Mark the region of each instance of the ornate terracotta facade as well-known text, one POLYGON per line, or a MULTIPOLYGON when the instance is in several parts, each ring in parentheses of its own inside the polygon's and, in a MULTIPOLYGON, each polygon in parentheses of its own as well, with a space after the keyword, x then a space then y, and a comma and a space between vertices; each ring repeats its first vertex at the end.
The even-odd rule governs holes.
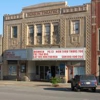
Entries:
MULTIPOLYGON (((4 15, 4 31, 3 48, 3 52, 5 52, 5 50, 14 49, 23 49, 37 47, 41 47, 46 48, 44 47, 53 48, 78 48, 85 47, 86 49, 86 53, 85 70, 86 74, 90 74, 91 72, 91 25, 90 27, 91 21, 91 4, 85 4, 80 6, 70 7, 65 3, 67 2, 57 2, 55 3, 51 3, 35 5, 23 8, 21 13, 20 14, 8 15, 4 15), (34 27, 34 32, 33 37, 29 37, 28 34, 28 27, 29 25, 33 25, 34 27), (13 38, 12 35, 12 28, 13 26, 17 26, 17 38, 13 38), (50 30, 49 35, 45 35, 44 33, 45 29, 45 24, 49 24, 50 26, 50 30), (73 33, 75 27, 73 27, 74 23, 77 22, 78 20, 78 25, 79 29, 77 29, 78 33, 73 33), (58 27, 57 35, 54 31, 54 24, 57 23, 58 27), (42 31, 39 30, 39 36, 37 36, 37 25, 41 25, 41 27, 42 31), (41 33, 43 34, 40 34, 41 33)), ((4 71, 4 75, 7 75, 8 71, 7 67, 7 63, 8 62, 4 61, 4 67, 5 65, 4 71)))

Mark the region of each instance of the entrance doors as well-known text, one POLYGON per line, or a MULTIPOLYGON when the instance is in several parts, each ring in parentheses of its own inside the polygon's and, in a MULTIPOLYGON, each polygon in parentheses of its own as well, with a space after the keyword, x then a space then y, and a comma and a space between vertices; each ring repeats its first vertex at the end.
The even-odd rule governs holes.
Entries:
POLYGON ((40 66, 40 70, 39 71, 40 75, 40 79, 43 80, 45 80, 47 77, 47 72, 48 70, 51 71, 51 76, 54 77, 56 76, 56 67, 54 66, 48 67, 50 66, 40 66))
POLYGON ((44 79, 44 66, 40 66, 40 79, 44 79))
POLYGON ((47 73, 48 69, 49 71, 49 66, 40 66, 40 79, 42 79, 42 80, 46 79, 47 73))
POLYGON ((51 76, 54 77, 55 77, 56 73, 55 69, 56 67, 55 66, 51 66, 51 76))

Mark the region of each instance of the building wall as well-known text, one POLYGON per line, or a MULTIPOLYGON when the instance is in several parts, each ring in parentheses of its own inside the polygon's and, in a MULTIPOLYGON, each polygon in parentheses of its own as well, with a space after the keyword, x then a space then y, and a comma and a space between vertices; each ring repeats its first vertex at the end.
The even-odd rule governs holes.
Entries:
POLYGON ((32 80, 36 79, 35 78, 36 70, 35 62, 31 61, 28 61, 28 70, 27 74, 29 79, 32 80))
POLYGON ((0 35, 0 63, 2 63, 2 39, 3 39, 2 35, 0 35))
POLYGON ((1 34, 0 37, 0 79, 2 79, 2 73, 3 75, 2 70, 2 42, 3 38, 1 34))
MULTIPOLYGON (((86 74, 90 74, 91 72, 91 33, 91 29, 90 25, 91 21, 90 16, 91 18, 91 5, 89 4, 82 5, 80 6, 70 7, 64 2, 58 2, 56 3, 47 3, 36 5, 31 6, 23 8, 21 13, 12 15, 4 15, 4 31, 3 36, 4 34, 3 47, 3 53, 5 50, 12 49, 18 49, 27 48, 38 47, 47 48, 45 47, 52 48, 61 48, 82 47, 86 47, 86 74), (71 28, 72 27, 71 22, 76 20, 79 20, 80 22, 80 27, 79 34, 71 34, 72 31, 71 28), (30 41, 32 41, 34 39, 33 43, 28 43, 27 30, 27 26, 29 25, 34 25, 34 37, 32 40, 30 37, 30 41), (50 36, 48 37, 44 35, 44 24, 46 23, 50 23, 50 36), (53 24, 54 22, 58 22, 59 24, 59 33, 60 34, 53 36, 53 24), (17 26, 18 28, 18 37, 16 38, 12 38, 11 33, 12 35, 12 31, 11 30, 12 26, 17 26), (42 35, 41 37, 37 37, 36 34, 36 26, 37 24, 41 24, 42 26, 42 35), (48 41, 49 38, 49 43, 48 41)), ((4 69, 5 73, 6 73, 6 68, 4 69)), ((7 67, 6 63, 5 66, 6 67, 7 67)))
POLYGON ((92 29, 92 33, 91 31, 92 37, 92 59, 90 60, 92 60, 91 64, 92 70, 92 74, 96 74, 94 75, 98 76, 99 70, 99 64, 98 66, 99 62, 98 60, 100 56, 99 45, 99 36, 100 22, 100 15, 99 11, 100 7, 100 1, 98 0, 92 0, 92 7, 91 5, 92 9, 92 12, 91 10, 92 17, 91 15, 92 19, 92 27, 91 25, 92 29))

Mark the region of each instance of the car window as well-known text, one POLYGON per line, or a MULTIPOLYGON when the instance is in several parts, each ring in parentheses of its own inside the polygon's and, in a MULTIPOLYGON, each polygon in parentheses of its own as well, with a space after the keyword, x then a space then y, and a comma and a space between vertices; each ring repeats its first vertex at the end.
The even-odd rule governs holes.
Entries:
POLYGON ((84 80, 95 80, 96 79, 95 76, 91 75, 84 75, 79 77, 81 78, 79 79, 84 80))

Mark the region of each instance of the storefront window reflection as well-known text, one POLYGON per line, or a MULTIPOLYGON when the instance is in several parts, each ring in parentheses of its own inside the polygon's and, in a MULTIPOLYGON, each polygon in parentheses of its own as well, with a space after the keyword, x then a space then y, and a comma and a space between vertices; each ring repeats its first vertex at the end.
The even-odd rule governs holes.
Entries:
POLYGON ((9 66, 9 75, 17 75, 17 70, 16 66, 9 66))
POLYGON ((60 64, 60 75, 65 75, 65 64, 60 64))
POLYGON ((56 74, 59 74, 59 66, 56 66, 56 74))

